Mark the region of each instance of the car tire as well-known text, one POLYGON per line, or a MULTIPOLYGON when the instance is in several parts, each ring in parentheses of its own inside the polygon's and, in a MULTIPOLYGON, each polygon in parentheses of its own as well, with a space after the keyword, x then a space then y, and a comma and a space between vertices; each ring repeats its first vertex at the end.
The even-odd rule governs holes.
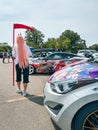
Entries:
POLYGON ((30 65, 29 66, 29 75, 31 75, 37 72, 36 71, 36 70, 34 66, 30 65))
POLYGON ((91 59, 94 59, 93 55, 92 57, 91 55, 91 59))
POLYGON ((95 130, 96 129, 97 130, 98 128, 98 102, 95 102, 91 103, 83 107, 76 115, 72 123, 72 127, 71 130, 95 130))

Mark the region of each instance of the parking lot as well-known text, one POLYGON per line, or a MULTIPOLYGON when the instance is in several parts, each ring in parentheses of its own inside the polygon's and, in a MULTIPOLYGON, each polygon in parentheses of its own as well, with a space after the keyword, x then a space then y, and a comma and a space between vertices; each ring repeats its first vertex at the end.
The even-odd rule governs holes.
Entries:
POLYGON ((49 77, 49 75, 45 74, 44 75, 42 74, 30 75, 30 82, 28 86, 28 93, 29 93, 28 97, 24 97, 21 95, 16 93, 16 83, 14 87, 12 84, 12 63, 7 63, 7 59, 6 58, 6 63, 2 64, 2 59, 0 59, 0 129, 3 130, 60 130, 51 120, 43 105, 43 98, 44 100, 43 92, 43 88, 45 83, 49 77))

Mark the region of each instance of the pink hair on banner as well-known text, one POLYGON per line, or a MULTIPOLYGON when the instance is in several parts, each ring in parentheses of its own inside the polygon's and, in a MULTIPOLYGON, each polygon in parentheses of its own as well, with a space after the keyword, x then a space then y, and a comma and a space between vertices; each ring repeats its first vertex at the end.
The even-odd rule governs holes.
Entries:
POLYGON ((16 36, 16 42, 18 50, 18 56, 19 64, 20 68, 24 68, 28 66, 28 57, 26 49, 26 45, 23 38, 21 34, 18 34, 17 38, 16 36))

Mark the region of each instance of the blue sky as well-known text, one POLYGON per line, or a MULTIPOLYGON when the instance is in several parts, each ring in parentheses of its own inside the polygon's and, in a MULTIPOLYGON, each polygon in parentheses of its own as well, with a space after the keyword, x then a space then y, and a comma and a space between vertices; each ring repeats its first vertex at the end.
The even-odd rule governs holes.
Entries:
MULTIPOLYGON (((6 42, 12 45, 12 36, 13 24, 15 23, 19 23, 34 27, 40 31, 45 35, 45 40, 47 40, 49 38, 58 38, 61 34, 63 32, 68 29, 78 33, 82 39, 86 40, 87 47, 88 46, 89 46, 96 43, 98 44, 98 0, 0 0, 0 42, 6 42)), ((15 36, 16 34, 21 32, 24 35, 25 30, 23 29, 19 29, 15 31, 15 36)))

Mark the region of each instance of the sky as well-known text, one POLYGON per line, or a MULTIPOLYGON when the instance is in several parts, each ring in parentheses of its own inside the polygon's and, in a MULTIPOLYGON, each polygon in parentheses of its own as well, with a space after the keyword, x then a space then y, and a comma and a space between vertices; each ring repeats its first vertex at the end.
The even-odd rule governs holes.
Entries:
MULTIPOLYGON (((25 25, 34 27, 35 28, 40 31, 45 36, 44 41, 45 41, 49 38, 57 38, 66 30, 71 30, 75 32, 77 32, 78 35, 80 35, 81 39, 85 40, 87 46, 90 46, 94 44, 98 44, 98 0, 0 0, 0 43, 6 42, 10 45, 12 45, 13 37, 12 38, 13 28, 13 24, 17 23, 21 24, 25 24, 25 25)), ((18 33, 22 33, 24 37, 24 35, 25 29, 16 29, 15 32, 15 37, 18 33)))

